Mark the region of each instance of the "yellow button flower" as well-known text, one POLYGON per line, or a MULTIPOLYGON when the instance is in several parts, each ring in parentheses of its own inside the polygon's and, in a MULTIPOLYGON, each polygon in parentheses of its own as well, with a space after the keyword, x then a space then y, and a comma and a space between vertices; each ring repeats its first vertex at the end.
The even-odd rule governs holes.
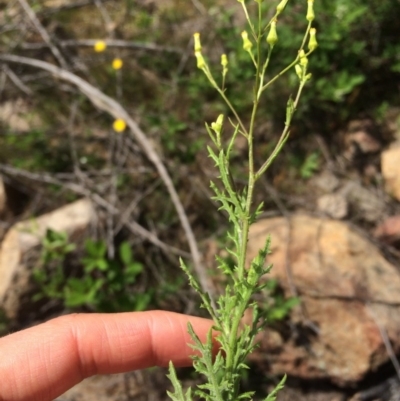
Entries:
POLYGON ((122 119, 116 119, 113 124, 113 127, 114 131, 119 133, 123 132, 126 128, 126 122, 122 119))
POLYGON ((95 52, 104 52, 107 47, 107 45, 105 41, 100 40, 96 42, 95 41, 94 48, 95 52))
POLYGON ((122 68, 123 64, 123 63, 122 59, 118 58, 115 58, 112 63, 112 68, 116 70, 118 70, 122 68))

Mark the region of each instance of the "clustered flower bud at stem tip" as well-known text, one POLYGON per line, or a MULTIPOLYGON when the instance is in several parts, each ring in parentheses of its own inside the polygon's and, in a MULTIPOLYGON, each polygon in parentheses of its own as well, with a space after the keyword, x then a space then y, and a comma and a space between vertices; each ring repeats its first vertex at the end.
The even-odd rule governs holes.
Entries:
POLYGON ((272 20, 270 26, 270 30, 268 34, 266 39, 267 43, 271 46, 274 46, 278 40, 278 37, 276 27, 276 19, 274 20, 272 20))
POLYGON ((318 43, 316 37, 316 30, 315 28, 311 28, 310 30, 310 34, 308 46, 309 50, 312 51, 316 49, 318 45, 318 43))

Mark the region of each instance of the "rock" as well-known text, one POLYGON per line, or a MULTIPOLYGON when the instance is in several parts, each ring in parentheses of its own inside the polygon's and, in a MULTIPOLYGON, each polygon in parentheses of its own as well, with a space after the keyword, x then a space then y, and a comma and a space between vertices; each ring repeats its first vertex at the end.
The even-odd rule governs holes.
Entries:
POLYGON ((386 127, 386 131, 385 139, 388 141, 395 139, 396 140, 400 140, 400 107, 389 106, 384 115, 382 120, 385 122, 386 127))
POLYGON ((381 240, 387 243, 392 244, 400 240, 400 215, 397 215, 389 217, 375 229, 374 235, 381 240))
POLYGON ((162 369, 147 370, 109 375, 101 375, 93 376, 83 381, 56 399, 55 401, 106 401, 129 400, 161 400, 165 399, 166 390, 169 389, 170 383, 166 376, 166 370, 162 369))
POLYGON ((330 379, 340 385, 354 384, 370 372, 389 360, 380 332, 379 327, 383 327, 391 341, 395 352, 400 352, 400 272, 382 256, 375 245, 351 229, 347 224, 338 221, 298 215, 288 220, 284 218, 273 218, 259 221, 251 227, 248 259, 254 257, 263 244, 267 235, 272 235, 272 253, 266 261, 274 266, 269 276, 278 280, 286 296, 292 296, 290 288, 296 287, 301 299, 301 306, 293 310, 291 318, 297 333, 277 351, 269 352, 268 341, 261 340, 261 348, 254 354, 254 359, 268 362, 273 373, 286 374, 308 379, 330 379), (308 322, 318 330, 310 330, 308 322))
POLYGON ((340 183, 339 179, 333 174, 326 170, 312 178, 312 184, 319 189, 326 193, 330 193, 334 191, 339 187, 340 183))
POLYGON ((385 185, 385 189, 388 194, 392 196, 397 200, 400 201, 400 141, 390 148, 382 152, 381 159, 381 170, 385 185))
POLYGON ((380 152, 381 146, 381 142, 377 139, 379 136, 378 128, 372 120, 368 119, 363 119, 359 120, 354 120, 349 123, 344 134, 345 153, 344 154, 347 159, 352 160, 359 154, 367 154, 380 152))
POLYGON ((349 401, 400 401, 400 381, 398 376, 393 376, 376 385, 375 385, 357 393, 349 401))
POLYGON ((387 209, 384 196, 377 191, 372 190, 363 186, 359 183, 355 181, 348 181, 339 191, 338 193, 346 198, 353 211, 357 213, 354 217, 372 223, 382 220, 386 215, 386 209, 387 209))
POLYGON ((381 147, 380 143, 365 131, 358 131, 351 133, 349 136, 349 141, 354 144, 356 144, 361 153, 375 153, 379 151, 381 147))
POLYGON ((33 129, 40 126, 41 122, 38 114, 33 111, 29 106, 28 102, 21 98, 17 99, 3 102, 0 106, 0 122, 8 127, 9 130, 19 132, 25 132, 33 129))
POLYGON ((137 395, 140 394, 140 389, 135 389, 136 391, 130 391, 127 394, 126 383, 124 379, 125 375, 123 374, 116 374, 114 375, 100 375, 91 377, 83 381, 71 389, 55 400, 56 401, 108 401, 120 399, 128 399, 137 395))
POLYGON ((348 203, 345 197, 339 194, 326 194, 318 198, 317 202, 317 206, 318 210, 326 215, 335 219, 342 219, 347 216, 348 212, 348 203))
POLYGON ((44 215, 37 218, 20 222, 11 227, 4 237, 0 247, 0 308, 2 308, 9 319, 12 319, 16 317, 20 308, 21 299, 28 290, 30 278, 30 269, 35 262, 28 263, 28 259, 32 256, 32 252, 42 241, 45 236, 47 228, 57 231, 65 231, 71 236, 76 236, 83 232, 94 219, 95 217, 93 206, 89 200, 83 199, 44 215))

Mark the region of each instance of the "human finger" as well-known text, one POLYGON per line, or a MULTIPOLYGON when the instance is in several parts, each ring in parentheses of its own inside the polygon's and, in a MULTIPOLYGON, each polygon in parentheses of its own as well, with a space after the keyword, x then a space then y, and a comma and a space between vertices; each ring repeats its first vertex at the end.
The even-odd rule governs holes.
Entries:
POLYGON ((0 340, 0 400, 15 401, 41 401, 52 400, 85 378, 97 374, 111 374, 154 366, 167 366, 171 359, 177 367, 191 364, 190 355, 194 353, 188 344, 192 341, 186 329, 189 321, 202 341, 206 339, 206 334, 212 326, 212 321, 165 311, 149 311, 114 314, 75 314, 63 316, 42 324, 5 337, 0 340))

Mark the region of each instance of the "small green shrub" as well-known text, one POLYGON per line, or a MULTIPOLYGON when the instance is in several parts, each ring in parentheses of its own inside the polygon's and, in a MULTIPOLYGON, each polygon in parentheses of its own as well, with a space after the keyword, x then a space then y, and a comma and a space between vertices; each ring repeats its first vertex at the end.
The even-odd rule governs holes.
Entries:
POLYGON ((72 163, 70 153, 65 151, 65 140, 60 139, 56 142, 52 141, 51 135, 42 130, 34 130, 26 133, 5 132, 5 135, 0 137, 0 162, 6 162, 15 167, 31 171, 38 171, 61 172, 67 171, 71 167, 72 163))
POLYGON ((86 240, 84 247, 84 255, 80 260, 81 267, 73 274, 68 271, 68 257, 76 248, 75 244, 70 243, 66 233, 48 230, 42 244, 42 250, 39 264, 34 270, 34 277, 40 288, 40 292, 34 296, 34 300, 38 300, 44 297, 61 300, 67 308, 87 307, 93 310, 104 312, 114 312, 138 310, 142 310, 146 308, 152 299, 152 292, 136 293, 132 288, 143 269, 143 265, 134 259, 131 248, 128 242, 123 242, 119 245, 117 258, 111 260, 107 258, 107 247, 105 241, 86 240))

